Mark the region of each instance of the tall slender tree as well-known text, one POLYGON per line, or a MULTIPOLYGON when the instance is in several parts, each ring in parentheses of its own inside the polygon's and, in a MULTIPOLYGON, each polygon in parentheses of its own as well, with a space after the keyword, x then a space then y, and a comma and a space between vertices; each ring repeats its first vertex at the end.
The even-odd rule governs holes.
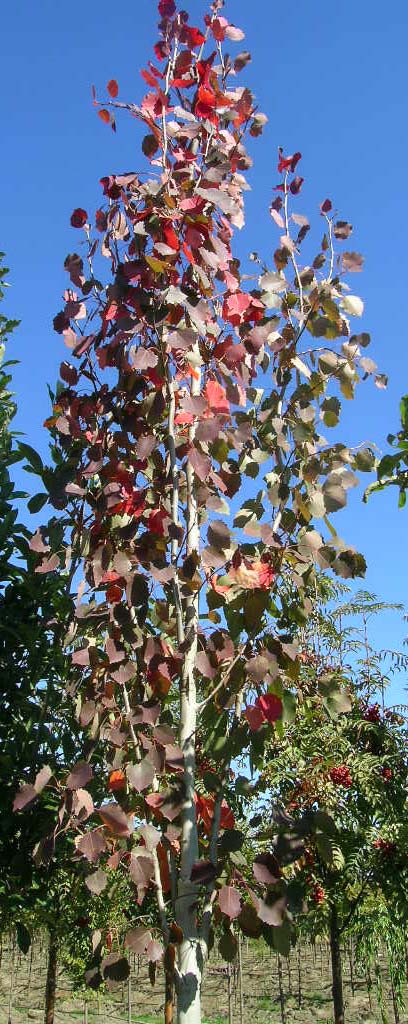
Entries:
MULTIPOLYGON (((261 918, 278 928, 286 912, 283 893, 256 879, 250 889, 234 873, 233 854, 242 841, 230 806, 238 799, 229 767, 238 754, 261 748, 269 731, 293 701, 293 683, 301 669, 296 644, 289 642, 288 621, 304 621, 311 607, 305 588, 317 563, 345 577, 364 573, 364 559, 336 536, 329 516, 346 504, 346 490, 357 482, 354 470, 372 468, 372 452, 327 441, 320 430, 338 425, 342 396, 352 400, 356 384, 376 369, 363 353, 370 336, 351 334, 349 317, 362 316, 363 302, 349 291, 342 275, 362 267, 359 254, 335 250, 353 231, 325 199, 318 214, 325 233, 317 249, 302 262, 300 252, 311 227, 305 215, 296 211, 303 180, 299 173, 300 152, 286 157, 279 149, 277 181, 270 212, 280 234, 271 269, 254 253, 244 273, 231 248, 234 229, 244 226, 245 171, 251 166, 244 135, 259 136, 266 121, 248 87, 238 82, 251 57, 245 49, 233 57, 227 50, 245 36, 222 15, 222 0, 212 3, 201 29, 171 0, 160 0, 155 60, 141 71, 149 90, 140 103, 121 101, 117 80, 110 80, 104 105, 94 97, 100 119, 115 128, 115 113, 124 108, 144 129, 142 148, 151 172, 109 174, 101 179, 103 198, 93 223, 84 208, 74 209, 70 224, 84 233, 84 242, 64 260, 70 283, 53 324, 73 357, 62 363, 49 426, 55 469, 41 474, 65 532, 57 541, 43 529, 33 539, 41 571, 58 572, 74 558, 81 558, 76 612, 65 637, 75 668, 77 710, 82 727, 90 733, 88 760, 61 782, 61 809, 54 835, 74 823, 78 855, 130 872, 141 904, 148 889, 156 891, 167 981, 167 1022, 172 1018, 172 985, 176 986, 179 1024, 199 1024, 202 974, 209 948, 214 907, 225 923, 222 949, 230 955, 235 941, 230 925, 246 899, 261 918), (92 805, 92 750, 99 739, 104 743, 108 803, 92 805), (248 497, 248 485, 263 473, 262 483, 248 497), (230 885, 216 881, 225 866, 230 885)), ((147 954, 153 972, 163 950, 147 929, 128 936, 128 944, 147 954)))

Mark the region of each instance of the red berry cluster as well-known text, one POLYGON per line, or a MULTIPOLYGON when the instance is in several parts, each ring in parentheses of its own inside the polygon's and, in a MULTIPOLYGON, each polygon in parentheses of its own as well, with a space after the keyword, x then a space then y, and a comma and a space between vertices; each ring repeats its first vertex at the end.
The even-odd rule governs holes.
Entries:
POLYGON ((364 720, 370 722, 375 723, 379 723, 381 720, 381 709, 379 704, 377 703, 370 705, 366 706, 363 716, 364 720))
POLYGON ((391 768, 384 766, 381 770, 381 774, 385 782, 388 783, 393 777, 393 772, 391 768))
POLYGON ((325 891, 320 884, 316 884, 313 889, 311 895, 312 900, 317 906, 323 903, 325 899, 325 891))
POLYGON ((350 775, 349 768, 345 764, 337 766, 331 769, 329 773, 330 780, 336 785, 340 785, 349 788, 352 784, 352 779, 350 775))
POLYGON ((390 856, 396 852, 397 848, 395 843, 380 837, 373 842, 373 846, 386 856, 390 856))

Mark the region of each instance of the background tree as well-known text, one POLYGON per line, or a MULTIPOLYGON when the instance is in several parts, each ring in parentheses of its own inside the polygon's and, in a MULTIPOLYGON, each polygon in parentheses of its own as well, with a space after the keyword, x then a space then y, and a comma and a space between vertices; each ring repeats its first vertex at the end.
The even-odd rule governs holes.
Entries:
MULTIPOLYGON (((85 231, 80 253, 71 253, 64 262, 71 284, 53 324, 77 362, 63 361, 50 419, 54 471, 40 472, 64 535, 39 530, 33 542, 41 556, 37 570, 54 573, 79 558, 77 606, 64 640, 78 671, 75 694, 81 727, 104 742, 105 782, 115 775, 115 801, 94 804, 76 848, 91 864, 97 859, 131 875, 141 904, 148 889, 156 890, 168 983, 166 1018, 172 1018, 172 976, 176 981, 179 1024, 200 1021, 200 991, 215 906, 225 920, 225 950, 232 943, 230 922, 240 913, 241 895, 236 887, 216 882, 222 867, 228 873, 229 833, 233 832, 231 762, 265 742, 259 723, 273 724, 292 701, 300 666, 297 649, 280 625, 305 620, 311 607, 306 591, 317 563, 345 577, 364 573, 364 559, 334 535, 329 516, 346 504, 346 490, 356 482, 355 470, 372 468, 372 451, 327 442, 320 430, 338 425, 342 396, 353 399, 356 384, 375 369, 362 352, 370 336, 351 334, 349 317, 362 315, 363 301, 350 293, 342 275, 361 267, 359 255, 334 249, 351 234, 351 225, 337 218, 328 198, 320 206, 324 237, 303 264, 299 253, 311 227, 305 215, 291 211, 300 194, 299 153, 287 157, 279 150, 278 176, 270 214, 281 233, 271 269, 255 254, 245 273, 230 248, 234 229, 243 226, 244 171, 252 164, 244 145, 244 135, 259 136, 265 121, 247 87, 236 84, 250 57, 245 50, 232 58, 224 48, 243 39, 243 32, 227 22, 215 0, 200 29, 170 0, 159 0, 160 32, 154 60, 141 72, 149 90, 140 104, 120 101, 118 82, 109 81, 107 102, 97 110, 102 120, 115 128, 115 110, 125 108, 144 126, 143 151, 151 165, 151 174, 116 174, 102 178, 103 204, 97 211, 94 230, 86 211, 78 207, 71 216, 72 227, 85 231), (248 484, 263 470, 262 484, 248 498, 248 484), (204 791, 197 794, 197 763, 204 791), (247 692, 256 690, 255 705, 247 702, 247 692), (321 518, 322 534, 312 527, 321 518)), ((279 927, 285 914, 285 896, 256 881, 251 899, 260 919, 279 927)), ((69 784, 64 807, 51 841, 71 822, 79 828, 69 784)), ((86 766, 77 775, 78 785, 90 795, 95 777, 91 742, 86 766)), ((163 954, 146 930, 146 952, 152 964, 163 954)), ((329 682, 332 696, 339 689, 334 674, 329 682)))
MULTIPOLYGON (((357 622, 348 626, 343 616, 355 610, 365 619, 382 605, 372 596, 363 593, 331 610, 326 623, 321 610, 308 623, 314 646, 304 644, 302 677, 299 682, 303 696, 293 721, 271 745, 269 765, 263 776, 272 792, 272 799, 295 819, 311 812, 318 822, 321 814, 333 823, 332 831, 317 831, 305 841, 303 856, 293 869, 297 883, 303 887, 309 911, 303 928, 311 935, 329 934, 332 963, 334 1015, 336 1024, 344 1022, 341 940, 351 934, 357 941, 359 959, 368 969, 384 940, 388 948, 396 1003, 402 995, 402 980, 405 970, 403 937, 407 922, 406 877, 408 866, 405 843, 407 786, 406 721, 400 714, 374 699, 383 693, 384 675, 380 676, 380 657, 368 644, 365 626, 357 622), (333 656, 337 651, 339 672, 348 684, 351 707, 334 720, 324 695, 327 667, 333 656)), ((323 581, 323 590, 333 591, 329 584, 323 581)))
POLYGON ((389 486, 397 486, 399 490, 399 507, 404 507, 406 503, 406 491, 408 480, 408 395, 401 397, 400 408, 401 429, 395 434, 389 434, 387 440, 393 451, 385 454, 377 463, 377 482, 368 487, 365 494, 365 501, 370 493, 380 491, 389 486))

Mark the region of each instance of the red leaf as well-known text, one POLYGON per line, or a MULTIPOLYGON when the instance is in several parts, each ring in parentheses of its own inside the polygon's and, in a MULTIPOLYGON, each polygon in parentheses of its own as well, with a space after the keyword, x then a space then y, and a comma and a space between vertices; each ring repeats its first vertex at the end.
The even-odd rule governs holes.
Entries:
POLYGON ((258 731, 261 727, 265 720, 265 718, 261 709, 254 706, 248 706, 245 711, 244 715, 250 727, 251 731, 258 731))
POLYGON ((262 712, 265 718, 269 723, 273 723, 278 720, 281 719, 283 707, 282 700, 274 694, 270 693, 266 693, 258 698, 255 704, 262 712))
POLYGON ((114 792, 123 790, 125 788, 126 780, 124 772, 120 769, 117 769, 110 772, 109 777, 108 784, 108 788, 110 792, 114 792))
POLYGON ((78 380, 78 373, 75 367, 69 364, 66 360, 60 364, 60 376, 62 380, 66 383, 72 386, 76 384, 78 380))
POLYGON ((163 18, 169 18, 173 16, 176 11, 176 7, 175 0, 159 0, 158 7, 159 14, 163 18))
POLYGON ((109 111, 107 109, 103 108, 98 111, 98 115, 102 121, 106 124, 109 124, 111 119, 109 111))
POLYGON ((289 170, 293 173, 295 169, 297 164, 301 158, 301 153, 297 152, 294 154, 285 158, 283 154, 283 150, 280 146, 278 152, 279 156, 278 167, 278 172, 281 173, 284 171, 289 171, 289 170))
POLYGON ((241 910, 241 899, 238 890, 234 887, 226 885, 221 888, 218 895, 218 900, 221 911, 225 915, 231 920, 235 919, 239 914, 241 910))
POLYGON ((221 804, 220 827, 222 829, 228 830, 229 829, 233 829, 235 825, 235 819, 232 811, 225 799, 223 799, 221 804))
POLYGON ((107 90, 109 94, 112 98, 116 98, 118 94, 119 90, 118 84, 116 80, 112 79, 108 82, 107 86, 107 90))
POLYGON ((180 37, 182 42, 187 43, 190 47, 201 46, 205 41, 205 37, 199 28, 193 26, 189 26, 185 25, 182 30, 180 37))
POLYGON ((332 208, 332 203, 330 199, 326 199, 321 205, 320 207, 322 215, 330 212, 332 208))
POLYGON ((88 219, 87 213, 84 209, 80 208, 76 208, 73 212, 70 219, 71 226, 76 228, 80 228, 84 226, 88 219))
POLYGON ((209 380, 206 385, 205 393, 210 409, 217 414, 225 414, 229 415, 230 411, 230 404, 227 398, 225 390, 216 380, 209 380))
POLYGON ((296 176, 291 182, 289 187, 292 194, 295 195, 299 193, 301 188, 304 181, 304 177, 296 176))

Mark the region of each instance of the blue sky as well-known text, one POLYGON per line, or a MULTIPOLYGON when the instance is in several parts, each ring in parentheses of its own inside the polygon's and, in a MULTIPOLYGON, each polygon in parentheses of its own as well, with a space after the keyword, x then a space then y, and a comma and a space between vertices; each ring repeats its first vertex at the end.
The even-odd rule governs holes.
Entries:
MULTIPOLYGON (((250 147, 255 162, 250 177, 245 230, 235 242, 238 256, 256 249, 269 258, 276 245, 276 234, 267 212, 276 173, 276 152, 279 144, 288 152, 301 150, 305 187, 297 209, 318 219, 318 204, 329 195, 342 217, 355 225, 352 247, 365 254, 365 272, 352 278, 353 289, 364 298, 366 306, 362 327, 373 335, 371 355, 391 379, 387 392, 379 392, 369 383, 361 388, 356 403, 345 403, 343 437, 348 442, 370 439, 383 449, 387 433, 398 428, 398 398, 408 389, 406 316, 404 312, 408 266, 406 163, 408 158, 406 60, 408 9, 404 0, 394 0, 389 18, 378 0, 343 0, 342 4, 271 3, 267 0, 229 0, 224 13, 247 33, 244 45, 254 57, 244 76, 270 119, 264 136, 250 147)), ((139 100, 146 91, 138 70, 151 55, 156 35, 156 2, 149 0, 117 8, 106 0, 72 0, 68 6, 51 0, 20 0, 2 11, 1 69, 2 83, 2 187, 0 193, 1 249, 6 251, 12 285, 7 302, 8 313, 23 320, 9 355, 22 360, 14 375, 19 406, 18 427, 45 454, 47 441, 41 425, 49 410, 46 382, 54 383, 66 351, 51 325, 67 280, 62 264, 67 253, 78 247, 78 235, 69 226, 70 212, 79 205, 92 212, 100 202, 99 179, 103 174, 141 168, 138 130, 126 117, 119 119, 116 137, 97 117, 91 102, 91 83, 102 94, 107 80, 117 78, 123 98, 139 100)), ((397 512, 395 492, 374 496, 366 507, 361 503, 361 492, 351 492, 349 509, 337 518, 339 532, 366 555, 369 567, 364 586, 390 601, 406 602, 406 539, 408 511, 397 512)), ((381 618, 375 639, 383 646, 400 646, 406 629, 396 614, 381 618)), ((199 0, 184 0, 195 24, 207 7, 199 0)), ((394 693, 401 693, 401 680, 394 693)))

